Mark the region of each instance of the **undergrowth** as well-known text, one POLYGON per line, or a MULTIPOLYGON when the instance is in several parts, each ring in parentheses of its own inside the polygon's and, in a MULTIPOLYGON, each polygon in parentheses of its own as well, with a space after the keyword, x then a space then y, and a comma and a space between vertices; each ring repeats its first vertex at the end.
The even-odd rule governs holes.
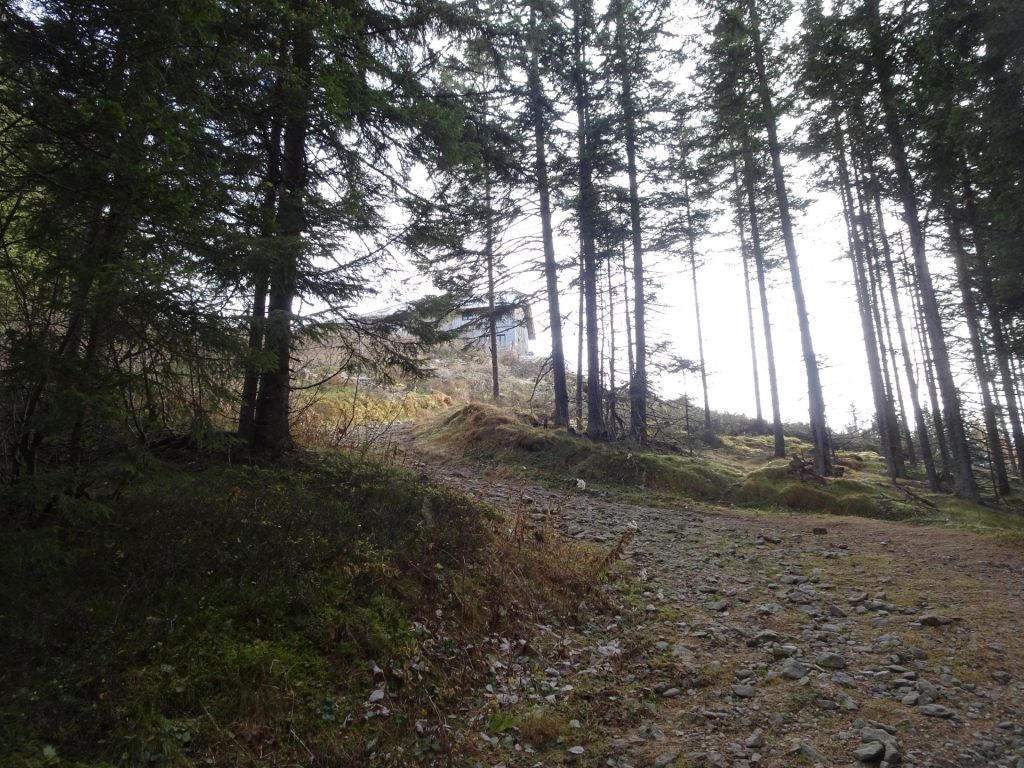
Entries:
MULTIPOLYGON (((852 516, 960 527, 984 531, 1024 532, 1024 516, 1010 506, 987 508, 944 494, 928 494, 919 480, 901 480, 898 486, 885 476, 881 456, 870 451, 842 452, 835 457, 843 476, 823 478, 791 470, 790 459, 772 459, 771 436, 723 436, 720 448, 703 450, 693 456, 639 449, 628 444, 600 443, 560 430, 544 428, 531 416, 486 405, 472 404, 433 421, 426 433, 438 447, 474 460, 491 460, 524 467, 557 483, 579 478, 634 501, 639 493, 641 503, 678 503, 689 499, 736 504, 741 507, 852 516)), ((787 456, 811 456, 810 446, 793 437, 786 437, 787 456)))
POLYGON ((472 458, 512 462, 560 479, 567 478, 667 493, 708 500, 720 500, 740 477, 735 471, 697 458, 632 449, 623 445, 597 443, 560 430, 546 429, 538 425, 531 416, 519 415, 484 405, 472 404, 455 411, 432 428, 431 435, 435 442, 472 458))
POLYGON ((597 594, 604 553, 535 532, 463 497, 427 485, 410 472, 340 455, 307 453, 278 468, 151 460, 126 483, 96 483, 92 500, 64 498, 41 482, 3 491, 0 572, 4 587, 0 613, 0 765, 25 768, 64 764, 80 766, 307 765, 443 765, 450 760, 446 738, 421 736, 448 733, 443 713, 459 711, 461 691, 480 665, 473 651, 477 636, 515 626, 520 633, 540 616, 550 623, 574 616, 584 596, 597 594))

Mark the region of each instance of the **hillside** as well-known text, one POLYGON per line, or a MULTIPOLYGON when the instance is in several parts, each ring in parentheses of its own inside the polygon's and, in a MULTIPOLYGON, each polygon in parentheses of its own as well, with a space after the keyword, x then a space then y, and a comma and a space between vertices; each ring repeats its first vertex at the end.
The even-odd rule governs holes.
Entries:
MULTIPOLYGON (((981 508, 882 477, 878 456, 866 450, 838 454, 844 477, 819 479, 800 462, 770 460, 767 437, 727 435, 715 446, 643 452, 626 444, 600 444, 545 426, 535 415, 483 405, 458 405, 471 386, 462 380, 443 392, 426 386, 327 391, 302 414, 302 433, 311 445, 282 466, 234 465, 222 455, 179 444, 130 465, 106 465, 82 498, 65 497, 44 481, 5 489, 2 605, 0 763, 5 766, 293 765, 314 766, 780 766, 902 763, 920 766, 1018 766, 1024 757, 1024 658, 1018 640, 1024 627, 1022 520, 1011 507, 981 508)), ((789 452, 799 457, 807 447, 791 437, 789 452)), ((525 376, 510 391, 529 391, 525 376)))

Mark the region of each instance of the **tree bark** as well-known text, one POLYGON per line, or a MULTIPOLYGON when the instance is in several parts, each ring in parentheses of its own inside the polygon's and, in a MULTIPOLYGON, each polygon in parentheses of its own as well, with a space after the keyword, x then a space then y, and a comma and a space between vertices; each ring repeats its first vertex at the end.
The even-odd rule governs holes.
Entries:
POLYGON ((750 223, 751 243, 755 263, 762 314, 762 322, 765 338, 771 404, 773 419, 774 456, 778 458, 786 457, 784 434, 781 416, 773 340, 767 296, 765 268, 760 233, 759 219, 756 202, 756 182, 752 152, 746 143, 743 149, 744 181, 747 198, 747 209, 750 223))
POLYGON ((597 274, 595 236, 595 219, 598 199, 593 183, 593 144, 589 114, 589 91, 586 68, 586 26, 592 13, 589 0, 576 0, 573 7, 575 62, 574 70, 575 104, 577 120, 578 176, 579 183, 577 209, 580 231, 586 328, 587 370, 587 419, 586 434, 593 439, 605 439, 606 433, 602 411, 597 310, 597 274))
POLYGON ((736 220, 740 244, 740 250, 743 272, 748 324, 756 414, 756 428, 759 433, 764 433, 765 427, 761 402, 760 382, 752 299, 750 287, 749 262, 750 257, 746 237, 738 177, 734 169, 733 180, 736 187, 737 200, 736 220))
POLYGON ((993 383, 981 337, 980 321, 977 304, 972 289, 971 273, 958 211, 951 204, 946 207, 947 223, 956 269, 964 316, 967 328, 975 371, 981 393, 986 439, 996 492, 1000 496, 1008 495, 1010 489, 1000 437, 997 417, 991 390, 993 383))
POLYGON ((495 283, 494 220, 492 193, 492 185, 489 168, 485 167, 485 232, 484 253, 487 269, 488 329, 492 390, 492 400, 497 402, 500 398, 497 339, 496 287, 495 283))
POLYGON ((907 157, 906 148, 897 102, 898 98, 893 82, 892 65, 883 40, 878 0, 865 0, 871 65, 877 80, 885 132, 889 141, 899 196, 908 230, 929 341, 943 403, 943 419, 948 434, 952 463, 954 492, 966 500, 979 501, 980 494, 974 477, 958 394, 945 344, 946 340, 925 250, 924 234, 918 214, 917 196, 907 157))
POLYGON ((281 241, 280 252, 269 270, 269 298, 264 349, 275 359, 275 367, 262 373, 257 400, 252 445, 257 452, 276 458, 292 447, 289 419, 290 411, 290 371, 292 336, 292 310, 298 282, 298 266, 303 250, 302 234, 306 227, 306 196, 308 184, 306 146, 310 120, 313 33, 308 19, 297 18, 291 31, 292 53, 290 66, 293 76, 286 87, 288 108, 283 127, 282 190, 278 203, 276 235, 281 241))
MULTIPOLYGON (((687 223, 687 235, 688 259, 690 263, 692 287, 694 300, 701 383, 702 387, 704 411, 704 430, 710 434, 712 427, 704 350, 697 275, 694 225, 690 200, 688 180, 684 178, 685 211, 687 223)), ((686 166, 686 158, 684 157, 683 161, 686 166)))
POLYGON ((930 490, 938 491, 940 487, 930 439, 920 402, 913 362, 904 323, 893 263, 892 251, 885 228, 879 187, 877 179, 872 171, 874 205, 883 252, 883 257, 904 363, 904 370, 914 415, 918 442, 925 467, 927 482, 930 490))
MULTIPOLYGON (((545 98, 539 72, 537 50, 531 50, 528 84, 535 143, 535 176, 540 205, 540 212, 544 258, 544 267, 548 305, 548 314, 552 348, 552 370, 554 394, 554 425, 567 428, 569 422, 569 409, 565 360, 562 335, 562 319, 560 309, 558 285, 558 271, 554 248, 550 191, 546 153, 547 127, 544 115, 545 98)), ((534 27, 535 14, 531 11, 531 33, 534 27)))
POLYGON ((966 188, 966 199, 965 210, 972 233, 975 247, 978 283, 991 334, 993 351, 998 369, 1011 429, 1016 471, 1021 479, 1024 480, 1024 430, 1013 386, 1014 377, 1011 369, 1010 356, 999 305, 994 296, 991 272, 986 251, 986 246, 974 199, 973 188, 969 183, 966 188))
POLYGON ((648 386, 646 367, 646 317, 645 280, 640 209, 638 188, 636 111, 633 91, 632 70, 629 64, 625 37, 626 9, 628 0, 617 0, 616 44, 621 88, 620 97, 626 154, 630 225, 633 267, 634 330, 635 344, 634 364, 636 369, 630 380, 630 422, 632 435, 639 444, 644 445, 648 442, 647 407, 648 386))
POLYGON ((887 473, 893 479, 900 475, 895 457, 900 445, 893 445, 884 385, 882 379, 878 345, 870 307, 871 299, 867 283, 863 245, 858 228, 857 215, 851 190, 851 181, 845 154, 845 149, 837 127, 837 137, 840 141, 835 154, 839 176, 844 215, 846 222, 853 275, 874 403, 876 420, 887 473))
POLYGON ((928 342, 919 290, 913 276, 912 266, 906 258, 905 253, 901 253, 904 287, 910 297, 916 320, 915 327, 918 345, 921 351, 922 365, 922 378, 925 382, 929 395, 934 432, 938 449, 941 469, 940 484, 944 486, 952 476, 951 461, 941 413, 941 402, 935 383, 934 367, 928 342))
POLYGON ((863 260, 863 271, 865 282, 865 296, 875 328, 882 386, 883 405, 885 416, 885 426, 888 432, 887 440, 889 449, 892 453, 891 461, 895 473, 892 477, 906 477, 905 466, 902 450, 899 423, 894 404, 893 392, 895 388, 891 378, 888 364, 886 338, 883 334, 888 329, 883 317, 883 305, 874 266, 877 261, 875 235, 870 213, 865 202, 865 195, 863 187, 863 176, 857 172, 853 187, 857 193, 857 201, 860 221, 864 237, 863 260))
POLYGON ((612 263, 609 252, 609 257, 606 261, 607 298, 609 335, 609 383, 608 406, 608 427, 610 435, 615 439, 617 432, 617 423, 618 419, 617 410, 616 375, 616 345, 614 316, 615 306, 612 263))
POLYGON ((808 389, 809 420, 814 448, 815 471, 822 476, 832 475, 832 459, 829 436, 825 418, 825 409, 817 361, 813 346, 794 238, 784 171, 781 159, 781 146, 778 138, 773 97, 768 77, 756 0, 746 0, 750 16, 750 34, 757 77, 757 87, 764 126, 767 133, 769 154, 771 158, 776 197, 796 308, 808 389))

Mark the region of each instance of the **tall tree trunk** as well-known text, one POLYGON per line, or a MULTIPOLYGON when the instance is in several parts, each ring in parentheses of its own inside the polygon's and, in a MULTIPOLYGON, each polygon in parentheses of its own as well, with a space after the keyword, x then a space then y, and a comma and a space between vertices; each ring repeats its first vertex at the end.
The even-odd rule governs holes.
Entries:
POLYGON ((767 296, 764 256, 761 243, 759 219, 756 202, 756 178, 754 170, 753 155, 749 145, 745 144, 743 150, 744 184, 746 188, 747 208, 750 223, 751 243, 755 263, 762 314, 762 322, 765 338, 771 404, 773 419, 774 456, 778 458, 785 457, 784 435, 779 402, 778 382, 774 354, 773 340, 767 296))
POLYGON ((306 226, 306 195, 308 186, 306 147, 312 86, 312 56, 313 36, 309 19, 295 18, 292 34, 291 80, 286 87, 288 110, 284 120, 282 166, 282 190, 278 202, 276 233, 281 242, 278 254, 269 270, 269 297, 265 339, 266 349, 275 361, 274 367, 262 373, 257 400, 252 445, 256 451, 275 457, 292 447, 289 422, 290 406, 290 364, 292 340, 292 310, 298 282, 298 267, 303 249, 302 235, 306 226))
POLYGON ((768 77, 756 0, 746 0, 750 16, 750 34, 757 77, 757 87, 764 126, 767 133, 769 154, 771 158, 776 197, 796 308, 808 389, 809 420, 814 449, 815 472, 823 476, 832 474, 832 458, 829 435, 825 418, 825 408, 817 360, 813 346, 794 238, 784 171, 781 158, 781 146, 778 138, 773 97, 768 77))
POLYGON ((980 496, 971 465, 970 453, 957 391, 948 354, 945 335, 926 255, 924 234, 918 213, 917 196, 907 157, 906 148, 898 107, 898 96, 893 83, 892 64, 883 38, 878 0, 865 0, 871 65, 876 76, 885 131, 889 141, 899 197, 908 231, 930 346, 943 403, 943 418, 948 434, 952 463, 954 492, 967 500, 978 501, 980 496))
POLYGON ((629 295, 629 272, 626 259, 625 246, 623 242, 622 248, 623 296, 624 320, 625 320, 627 359, 629 377, 632 378, 635 372, 635 363, 633 352, 632 326, 631 321, 629 295))
POLYGON ((634 287, 633 291, 635 342, 635 371, 630 380, 630 426, 634 439, 643 446, 648 442, 647 405, 648 391, 647 373, 645 276, 643 258, 641 220, 638 187, 636 111, 633 92, 632 69, 628 60, 625 31, 627 7, 628 0, 617 0, 616 44, 621 91, 620 98, 627 164, 627 173, 634 287))
MULTIPOLYGON (((554 248, 550 191, 546 154, 547 128, 544 112, 545 97, 539 71, 537 50, 531 50, 528 84, 535 143, 535 176, 540 205, 540 212, 544 257, 544 267, 548 305, 548 314, 552 348, 551 356, 554 393, 554 425, 567 428, 569 422, 569 411, 567 381, 558 286, 558 271, 554 248)), ((535 12, 531 11, 531 33, 535 25, 535 12)))
POLYGON ((614 316, 615 310, 615 303, 611 252, 606 260, 607 298, 609 335, 609 384, 608 407, 608 427, 610 435, 614 439, 617 435, 617 427, 618 417, 617 413, 616 368, 616 345, 614 316))
POLYGON ((836 135, 840 142, 836 150, 836 155, 844 214, 848 235, 851 262, 859 312, 879 435, 888 475, 893 478, 898 477, 899 473, 895 455, 899 450, 899 444, 892 445, 892 433, 886 401, 887 397, 882 379, 878 345, 870 308, 871 300, 866 273, 863 244, 858 227, 858 217, 851 191, 852 186, 841 135, 837 126, 836 135))
MULTIPOLYGON (((863 175, 858 173, 855 166, 854 171, 856 175, 853 181, 853 187, 856 191, 859 217, 864 237, 863 260, 863 270, 865 281, 865 294, 876 334, 878 357, 882 384, 883 406, 885 414, 885 426, 888 432, 887 442, 892 453, 891 463, 895 472, 892 477, 905 477, 906 473, 902 449, 898 417, 895 411, 893 393, 895 386, 892 381, 888 365, 886 340, 883 334, 886 327, 883 317, 883 304, 874 265, 877 261, 875 235, 870 212, 866 206, 863 175)), ((855 210, 851 208, 851 215, 857 216, 855 210)))
POLYGON ((1006 407, 1010 422, 1015 459, 1015 467, 1019 476, 1024 480, 1024 430, 1013 386, 1013 374, 1011 369, 1010 356, 999 305, 994 296, 992 276, 986 251, 986 245, 975 202, 972 184, 967 184, 965 192, 965 211, 973 236, 975 247, 978 283, 982 301, 984 305, 992 340, 993 351, 998 369, 1006 407))
MULTIPOLYGON (((932 443, 921 407, 921 400, 913 373, 913 364, 903 322, 903 311, 900 307, 899 291, 896 286, 896 272, 893 266, 893 255, 886 229, 886 223, 882 208, 882 195, 878 175, 873 168, 869 168, 871 188, 871 199, 879 229, 879 240, 882 245, 882 264, 885 268, 893 311, 893 315, 896 319, 896 332, 899 337, 900 349, 903 359, 903 371, 913 413, 914 426, 918 435, 918 444, 921 448, 921 457, 925 464, 925 474, 930 489, 939 490, 939 479, 935 469, 935 458, 932 452, 932 443)), ((892 369, 896 370, 896 362, 894 358, 892 369)))
POLYGON ((888 353, 888 362, 892 372, 892 388, 896 395, 900 428, 906 443, 907 460, 913 465, 917 465, 917 460, 914 437, 908 421, 903 382, 900 378, 896 347, 893 339, 891 317, 879 262, 881 258, 876 249, 872 249, 873 258, 869 265, 873 281, 873 291, 877 296, 883 328, 884 345, 888 353))
POLYGON ((246 363, 239 414, 238 435, 245 440, 251 440, 254 433, 254 426, 260 371, 255 359, 263 348, 264 340, 264 326, 267 308, 267 278, 265 274, 256 274, 254 278, 252 313, 250 319, 249 336, 248 340, 249 358, 246 363))
POLYGON ((586 434, 593 439, 602 439, 607 435, 603 421, 597 313, 597 261, 595 241, 595 228, 597 197, 593 182, 593 140, 589 114, 590 98, 586 60, 586 32, 593 12, 589 0, 576 0, 573 7, 575 63, 574 69, 575 105, 577 120, 578 176, 579 183, 577 209, 580 231, 585 306, 587 363, 587 421, 586 434))
MULTIPOLYGON (((258 253, 253 270, 253 300, 249 331, 248 346, 249 357, 246 361, 239 414, 238 433, 242 439, 251 442, 255 431, 255 416, 261 370, 257 360, 264 346, 268 288, 267 257, 262 253, 258 253)), ((262 248, 273 243, 278 198, 281 181, 282 121, 272 115, 263 148, 266 154, 266 176, 260 206, 260 219, 259 232, 262 248)))
POLYGON ((938 491, 940 487, 930 440, 923 411, 921 407, 913 361, 904 323, 895 274, 892 252, 885 227, 879 185, 872 170, 873 198, 889 288, 904 364, 904 372, 914 413, 918 442, 925 467, 927 482, 930 490, 938 491))
POLYGON ((580 270, 578 282, 577 346, 576 384, 574 395, 576 429, 580 433, 583 429, 583 404, 584 400, 583 389, 585 384, 584 367, 585 327, 584 321, 585 305, 582 253, 581 251, 580 262, 580 270))
MULTIPOLYGON (((703 340, 695 250, 695 236, 688 180, 684 179, 685 212, 687 223, 687 235, 688 259, 690 263, 692 286, 694 300, 700 371, 704 409, 704 428, 707 433, 712 433, 712 428, 703 340)), ((686 158, 684 156, 683 160, 685 173, 686 158)))
POLYGON ((1009 484, 998 426, 998 421, 991 390, 993 383, 990 373, 986 353, 982 342, 979 314, 971 283, 971 273, 958 211, 951 205, 947 205, 946 213, 951 245, 954 257, 965 322, 967 326, 975 371, 981 394, 987 444, 997 495, 1004 496, 1009 493, 1009 484))
POLYGON ((736 220, 740 244, 740 252, 742 261, 750 347, 756 412, 756 428, 759 433, 764 433, 765 427, 762 410, 759 373, 754 318, 750 286, 749 263, 750 256, 747 243, 744 222, 744 217, 740 195, 738 175, 733 171, 733 181, 737 189, 736 206, 736 220))
POLYGON ((989 324, 992 331, 993 349, 999 370, 1004 399, 1009 417, 1016 463, 1016 470, 1021 479, 1024 480, 1024 431, 1022 427, 1021 415, 1013 387, 1013 374, 1011 368, 1010 354, 1007 345, 1003 325, 996 302, 989 297, 987 301, 987 308, 989 324))
POLYGON ((489 168, 485 167, 485 232, 484 253, 487 269, 488 329, 492 390, 492 400, 496 402, 500 399, 497 338, 496 285, 495 286, 494 219, 492 192, 492 183, 489 168))
POLYGON ((913 266, 908 259, 901 242, 901 261, 904 289, 910 297, 915 317, 915 327, 918 345, 921 352, 922 366, 922 376, 928 392, 935 438, 939 453, 942 483, 947 485, 952 476, 951 459, 942 417, 941 401, 936 385, 935 370, 928 340, 919 288, 913 273, 913 266))

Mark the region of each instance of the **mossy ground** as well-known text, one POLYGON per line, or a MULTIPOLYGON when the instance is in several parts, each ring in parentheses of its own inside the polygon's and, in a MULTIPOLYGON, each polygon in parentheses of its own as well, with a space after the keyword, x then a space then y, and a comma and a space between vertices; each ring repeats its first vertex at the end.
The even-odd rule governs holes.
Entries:
MULTIPOLYGON (((576 478, 627 498, 642 496, 645 504, 676 504, 691 500, 731 504, 760 511, 779 510, 843 515, 961 527, 1016 536, 1024 535, 1024 513, 1012 500, 988 507, 970 503, 947 494, 928 493, 920 477, 893 483, 885 474, 882 457, 869 451, 838 452, 835 463, 844 470, 841 477, 821 478, 792 472, 788 459, 773 459, 771 436, 747 435, 722 437, 718 448, 705 447, 692 455, 643 449, 624 443, 599 443, 563 430, 545 428, 529 415, 476 403, 429 421, 424 433, 439 447, 470 459, 492 461, 524 468, 560 482, 576 478)), ((811 457, 811 446, 790 436, 786 438, 787 456, 811 457)))
POLYGON ((5 491, 0 567, 4 596, 0 609, 0 766, 36 766, 358 765, 372 757, 380 765, 428 764, 407 757, 418 750, 444 749, 412 727, 419 719, 436 725, 440 712, 454 711, 464 683, 474 674, 473 641, 492 630, 570 615, 598 581, 603 554, 569 542, 526 536, 492 509, 427 484, 411 473, 339 454, 304 453, 282 468, 234 467, 213 460, 148 461, 125 482, 98 475, 90 502, 53 493, 45 479, 5 491), (367 701, 376 688, 387 692, 380 702, 367 701))

